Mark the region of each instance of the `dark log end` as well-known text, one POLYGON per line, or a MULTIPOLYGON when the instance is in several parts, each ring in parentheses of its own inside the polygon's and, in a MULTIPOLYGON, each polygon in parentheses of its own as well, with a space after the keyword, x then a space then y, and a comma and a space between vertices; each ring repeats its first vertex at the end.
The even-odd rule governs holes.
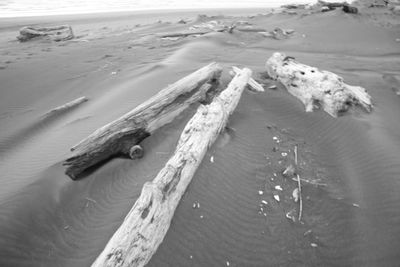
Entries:
POLYGON ((144 149, 139 145, 135 145, 131 147, 129 151, 129 156, 132 160, 137 159, 139 159, 143 157, 144 155, 144 149))
MULTIPOLYGON (((93 147, 84 151, 76 150, 75 155, 65 160, 63 165, 67 167, 65 172, 72 180, 76 180, 85 177, 101 166, 111 158, 115 156, 126 155, 133 159, 131 155, 134 147, 150 135, 151 134, 144 129, 140 128, 130 133, 126 133, 112 139, 110 139, 100 147, 93 147)), ((134 157, 139 158, 143 156, 143 150, 141 155, 139 154, 134 157)))

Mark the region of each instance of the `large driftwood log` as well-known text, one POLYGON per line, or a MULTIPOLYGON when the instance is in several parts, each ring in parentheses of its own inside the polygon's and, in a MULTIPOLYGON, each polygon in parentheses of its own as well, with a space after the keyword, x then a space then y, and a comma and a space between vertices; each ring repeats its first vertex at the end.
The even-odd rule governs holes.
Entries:
POLYGON ((115 155, 120 154, 131 155, 130 150, 134 146, 150 135, 159 128, 170 122, 183 111, 193 103, 205 100, 209 91, 213 90, 217 85, 223 68, 216 63, 212 63, 185 77, 164 89, 150 99, 118 119, 100 128, 71 149, 74 154, 63 163, 67 166, 66 172, 72 179, 76 179, 78 175, 88 168, 115 155))
POLYGON ((321 71, 314 67, 307 66, 296 61, 291 57, 287 57, 281 53, 275 53, 266 61, 266 69, 271 78, 276 79, 284 85, 291 94, 301 100, 305 106, 306 112, 312 112, 314 108, 320 106, 333 117, 337 117, 341 113, 347 111, 351 105, 361 105, 366 111, 370 112, 373 107, 370 96, 364 88, 357 86, 352 86, 344 83, 343 78, 329 71, 321 71))
POLYGON ((249 69, 245 69, 236 75, 227 88, 208 105, 202 105, 198 108, 197 112, 187 124, 182 133, 174 154, 152 182, 147 182, 143 187, 141 194, 121 225, 91 267, 109 266, 118 267, 127 266, 144 266, 150 259, 161 243, 169 227, 176 208, 180 200, 202 160, 207 150, 214 142, 227 123, 229 115, 233 113, 240 99, 242 93, 252 73, 249 69))
POLYGON ((74 38, 74 35, 72 29, 69 25, 61 25, 59 26, 43 27, 27 26, 20 29, 20 34, 17 38, 19 41, 24 42, 34 38, 40 37, 44 37, 54 41, 60 41, 69 40, 74 38))
POLYGON ((60 114, 77 106, 82 104, 83 103, 88 101, 88 98, 84 96, 79 98, 78 98, 65 104, 55 108, 47 112, 43 117, 46 118, 53 116, 57 114, 60 114))

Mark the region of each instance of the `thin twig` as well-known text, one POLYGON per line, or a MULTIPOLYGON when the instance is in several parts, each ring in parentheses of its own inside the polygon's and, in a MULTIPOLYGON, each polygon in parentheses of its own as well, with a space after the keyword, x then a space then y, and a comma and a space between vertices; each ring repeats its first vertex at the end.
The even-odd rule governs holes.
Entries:
POLYGON ((297 175, 298 186, 299 196, 299 211, 298 220, 301 221, 302 215, 302 201, 301 186, 301 180, 298 174, 297 175))
MULTIPOLYGON (((301 181, 304 182, 314 185, 319 186, 327 186, 327 184, 323 183, 319 183, 311 180, 300 178, 301 181)), ((292 178, 292 180, 297 182, 297 178, 292 178)))
MULTIPOLYGON (((301 221, 302 215, 302 202, 301 185, 301 179, 298 173, 297 175, 296 173, 298 185, 299 201, 299 208, 298 221, 301 221)), ((297 149, 297 144, 294 149, 295 163, 297 169, 298 160, 297 149)))
POLYGON ((95 203, 93 204, 97 204, 97 201, 88 197, 85 198, 85 199, 90 202, 95 203))

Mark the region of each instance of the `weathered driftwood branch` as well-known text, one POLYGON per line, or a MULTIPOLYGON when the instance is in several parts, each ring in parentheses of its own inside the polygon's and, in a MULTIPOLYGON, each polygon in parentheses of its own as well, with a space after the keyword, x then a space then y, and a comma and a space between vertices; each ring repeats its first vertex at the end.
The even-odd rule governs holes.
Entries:
POLYGON ((131 155, 131 148, 139 143, 159 128, 170 122, 184 110, 192 104, 206 99, 208 92, 212 90, 217 86, 222 67, 215 63, 211 63, 171 85, 161 91, 150 99, 118 119, 100 128, 71 149, 75 153, 63 163, 67 166, 66 174, 74 179, 86 169, 114 155, 120 154, 131 155))
POLYGON ((41 37, 45 37, 50 39, 51 40, 56 41, 60 41, 69 40, 74 38, 74 35, 71 26, 67 25, 62 25, 58 26, 44 27, 27 26, 20 29, 20 35, 16 37, 19 41, 24 42, 34 38, 41 37))
MULTIPOLYGON (((248 85, 250 90, 257 92, 264 92, 264 90, 263 86, 256 81, 252 78, 250 78, 249 81, 248 85)), ((240 72, 241 70, 240 68, 233 66, 232 69, 231 75, 234 76, 240 72)))
POLYGON ((178 32, 166 33, 158 34, 157 36, 161 38, 169 38, 182 37, 186 37, 192 35, 203 35, 212 32, 212 30, 202 30, 198 31, 186 31, 178 32))
POLYGON ((276 79, 284 85, 291 94, 301 100, 305 106, 307 112, 313 111, 316 106, 320 106, 333 117, 337 117, 340 113, 348 110, 351 105, 361 105, 367 112, 371 111, 373 107, 370 96, 364 88, 357 86, 352 86, 344 83, 343 78, 329 71, 321 71, 314 67, 307 66, 296 61, 292 57, 288 57, 281 53, 275 53, 266 61, 266 68, 270 77, 276 79))
POLYGON ((141 194, 121 225, 91 267, 110 266, 144 266, 150 259, 161 243, 169 227, 176 208, 180 200, 202 160, 207 150, 214 142, 227 123, 229 115, 233 113, 240 99, 242 93, 252 73, 249 69, 245 69, 236 75, 227 88, 208 105, 199 107, 197 112, 187 124, 182 133, 174 154, 152 182, 147 182, 143 187, 141 194))
POLYGON ((83 103, 88 101, 88 98, 84 96, 79 98, 78 98, 65 104, 55 108, 47 112, 43 117, 46 118, 65 112, 65 111, 73 108, 83 103))

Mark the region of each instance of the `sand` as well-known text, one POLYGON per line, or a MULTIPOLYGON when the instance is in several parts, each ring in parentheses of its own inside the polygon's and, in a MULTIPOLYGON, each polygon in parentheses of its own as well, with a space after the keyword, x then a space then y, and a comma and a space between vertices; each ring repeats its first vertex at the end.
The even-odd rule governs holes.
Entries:
POLYGON ((213 61, 219 61, 226 69, 222 79, 223 86, 229 82, 228 68, 233 65, 250 67, 255 78, 267 87, 276 83, 265 78, 265 61, 276 51, 283 52, 306 64, 337 73, 349 84, 365 87, 371 95, 375 106, 371 115, 356 109, 336 120, 322 111, 306 113, 302 104, 277 83, 277 89, 261 93, 245 92, 237 109, 230 119, 229 128, 210 149, 181 202, 165 239, 148 266, 225 266, 282 266, 395 266, 399 262, 400 230, 400 154, 399 91, 400 79, 400 18, 389 9, 360 7, 360 15, 346 14, 339 10, 324 13, 299 10, 293 15, 267 10, 203 10, 139 12, 32 18, 0 19, 0 182, 0 266, 90 266, 107 242, 139 195, 143 183, 154 178, 174 150, 181 131, 197 106, 192 107, 175 121, 144 141, 145 157, 137 161, 119 158, 107 162, 84 179, 73 181, 66 176, 61 162, 69 155, 69 148, 96 129, 127 112, 169 84, 213 61), (158 38, 155 34, 185 30, 194 25, 215 19, 229 25, 233 22, 246 21, 256 27, 270 31, 277 27, 296 30, 289 39, 275 40, 254 32, 214 33, 174 40, 158 38), (42 40, 20 43, 15 39, 21 26, 30 25, 71 24, 77 38, 62 43, 42 40), (303 224, 286 219, 286 213, 299 208, 291 197, 297 183, 280 175, 293 156, 293 147, 298 144, 302 178, 324 184, 320 186, 303 183, 303 224), (82 96, 88 97, 89 101, 70 111, 46 120, 43 116, 47 111, 82 96), (193 209, 193 202, 200 203, 200 208, 193 209), (280 195, 280 203, 274 199, 274 195, 280 195), (188 24, 178 23, 183 18, 188 24), (208 15, 199 19, 198 14, 208 15))

